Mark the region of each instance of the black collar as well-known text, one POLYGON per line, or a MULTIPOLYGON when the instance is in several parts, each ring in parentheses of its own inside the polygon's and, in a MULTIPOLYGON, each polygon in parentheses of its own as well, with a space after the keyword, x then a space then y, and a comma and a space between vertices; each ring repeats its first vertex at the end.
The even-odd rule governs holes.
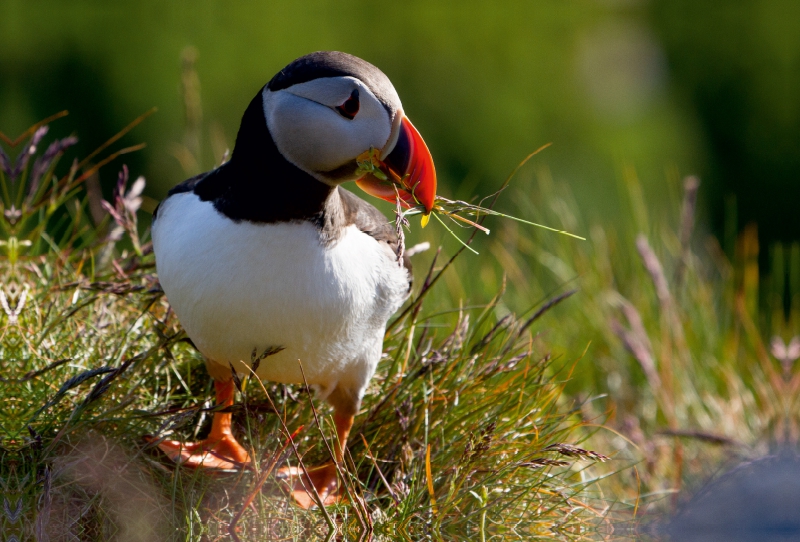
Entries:
POLYGON ((267 127, 263 112, 262 95, 260 91, 250 103, 243 116, 232 157, 228 162, 193 182, 188 181, 173 188, 170 193, 193 191, 204 201, 211 201, 219 212, 235 221, 243 220, 258 223, 272 223, 299 220, 309 220, 321 226, 325 223, 326 204, 331 197, 334 188, 321 182, 291 163, 279 152, 267 127))

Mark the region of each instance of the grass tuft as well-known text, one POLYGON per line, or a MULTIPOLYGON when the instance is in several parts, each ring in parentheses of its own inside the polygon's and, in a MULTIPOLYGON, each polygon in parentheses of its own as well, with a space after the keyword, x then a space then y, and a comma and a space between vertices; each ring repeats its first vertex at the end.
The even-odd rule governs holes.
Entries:
MULTIPOLYGON (((602 514, 583 497, 585 469, 606 456, 579 446, 587 434, 562 394, 569 374, 555 371, 552 356, 530 333, 544 314, 570 294, 547 299, 529 319, 501 313, 502 295, 476 309, 448 308, 429 293, 452 261, 431 264, 420 292, 387 331, 383 357, 352 432, 343 477, 350 500, 326 511, 303 511, 294 506, 272 472, 285 463, 313 464, 326 460, 334 429, 329 413, 305 387, 277 385, 246 377, 239 382, 239 402, 233 407, 235 430, 257 461, 254 469, 216 476, 175 467, 144 444, 143 435, 194 438, 208 430, 213 394, 201 358, 186 337, 158 285, 147 231, 139 223, 143 178, 131 182, 123 167, 110 201, 93 202, 85 183, 98 168, 78 159, 63 173, 58 164, 72 140, 55 141, 42 155, 37 150, 46 133, 46 124, 30 130, 14 162, 4 150, 0 180, 4 200, 3 246, 8 256, 0 267, 4 316, 0 346, 2 377, 0 474, 6 506, 3 522, 20 539, 164 540, 238 538, 324 539, 332 524, 347 539, 373 532, 375 539, 515 536, 570 539, 587 537, 602 514)), ((118 156, 113 139, 93 156, 102 164, 118 156)))

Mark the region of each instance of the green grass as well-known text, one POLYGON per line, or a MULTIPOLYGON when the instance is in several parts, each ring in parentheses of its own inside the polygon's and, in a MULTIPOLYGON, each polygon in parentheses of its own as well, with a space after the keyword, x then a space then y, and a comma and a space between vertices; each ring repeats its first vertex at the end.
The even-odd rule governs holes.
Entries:
MULTIPOLYGON (((445 245, 415 258, 417 286, 412 301, 387 334, 383 358, 352 432, 344 473, 349 502, 324 511, 297 509, 270 473, 285 462, 317 464, 328 457, 321 435, 331 437, 330 411, 303 388, 245 379, 234 414, 235 430, 257 459, 255 471, 215 476, 174 467, 143 444, 147 434, 193 438, 207 429, 213 394, 200 355, 191 347, 159 288, 137 192, 124 170, 110 203, 103 205, 93 185, 93 169, 118 155, 112 144, 88 160, 57 164, 67 149, 55 146, 48 166, 43 139, 19 172, 4 153, 0 169, 3 309, 0 346, 3 530, 21 539, 224 540, 235 521, 241 538, 323 539, 333 523, 347 540, 373 530, 376 539, 583 539, 626 530, 676 505, 680 489, 693 487, 727 461, 754 456, 799 438, 794 355, 767 346, 774 335, 787 342, 797 332, 800 298, 786 297, 800 285, 800 250, 796 245, 771 247, 774 274, 759 278, 757 241, 752 228, 721 244, 695 224, 694 187, 671 174, 666 181, 674 198, 649 207, 634 171, 623 171, 615 230, 603 220, 586 221, 566 184, 552 181, 545 169, 529 164, 514 181, 504 211, 588 237, 584 242, 503 220, 487 221, 493 235, 475 241, 481 258, 465 252, 449 263, 460 246, 434 225, 408 236, 445 245), (294 433, 295 455, 286 432, 294 433)), ((31 131, 9 150, 30 148, 31 131)))
MULTIPOLYGON (((757 235, 753 225, 719 243, 696 217, 696 179, 669 175, 666 180, 674 197, 649 206, 634 170, 623 171, 615 229, 605 220, 588 225, 575 206, 567 183, 554 183, 544 168, 521 180, 514 213, 588 236, 588 243, 575 243, 556 236, 534 235, 512 223, 500 224, 489 250, 503 266, 517 292, 533 298, 563 283, 579 287, 574 303, 557 308, 543 333, 556 351, 578 352, 590 342, 586 355, 576 364, 563 394, 579 403, 583 421, 605 425, 589 439, 590 446, 614 457, 618 472, 593 488, 615 503, 610 517, 650 519, 670 510, 725 464, 760 456, 782 446, 796 446, 800 427, 797 393, 800 380, 796 368, 797 352, 783 352, 780 346, 799 334, 800 247, 796 244, 769 246, 772 263, 768 276, 759 276, 757 235)), ((498 272, 487 264, 482 273, 498 272)), ((474 284, 463 284, 464 291, 474 288, 474 284)))
POLYGON ((278 464, 301 461, 310 465, 327 460, 322 437, 331 438, 330 412, 302 387, 244 381, 234 417, 236 431, 257 460, 254 471, 218 476, 176 468, 144 445, 143 435, 152 434, 191 438, 207 429, 212 392, 200 355, 191 347, 158 286, 147 231, 137 221, 138 196, 124 169, 110 204, 102 204, 91 190, 89 160, 62 169, 57 163, 62 153, 56 146, 51 165, 33 174, 42 150, 34 150, 26 166, 14 173, 10 157, 0 177, 4 199, 3 246, 7 252, 0 273, 5 303, 0 355, 2 360, 2 458, 0 468, 5 506, 4 531, 41 539, 211 540, 225 537, 236 519, 240 538, 267 537, 302 540, 325 537, 332 523, 349 539, 374 530, 377 538, 472 538, 486 540, 499 536, 571 540, 589 537, 605 506, 584 495, 593 482, 590 466, 603 457, 580 445, 588 434, 562 393, 569 371, 556 369, 548 350, 531 335, 545 323, 547 310, 562 297, 542 306, 535 317, 500 316, 502 295, 477 307, 458 307, 437 298, 438 276, 450 273, 443 253, 419 273, 416 298, 387 334, 382 361, 352 433, 344 473, 349 502, 326 510, 300 511, 269 473, 278 464), (296 456, 288 444, 288 431, 295 433, 296 456))

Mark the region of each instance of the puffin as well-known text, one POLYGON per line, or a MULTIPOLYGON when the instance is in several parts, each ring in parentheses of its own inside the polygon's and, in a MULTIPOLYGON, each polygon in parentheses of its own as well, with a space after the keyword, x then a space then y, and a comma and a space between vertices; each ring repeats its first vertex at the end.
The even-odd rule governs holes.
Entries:
MULTIPOLYGON (((217 406, 207 438, 196 442, 151 439, 173 461, 192 468, 233 469, 245 467, 253 460, 232 432, 230 407, 235 399, 234 375, 256 374, 262 381, 309 384, 332 408, 336 433, 333 460, 341 465, 348 436, 367 386, 380 360, 387 321, 409 297, 412 280, 410 263, 396 229, 382 212, 340 185, 353 181, 368 194, 407 207, 418 206, 427 214, 434 209, 436 177, 432 156, 419 132, 407 118, 397 92, 387 76, 371 63, 343 52, 321 51, 298 58, 276 74, 254 97, 244 112, 230 159, 217 168, 175 185, 153 213, 152 238, 158 278, 168 301, 190 339, 202 355, 214 384, 217 406), (375 167, 364 169, 365 160, 375 167)), ((294 500, 305 509, 314 505, 312 485, 326 506, 340 499, 336 464, 332 462, 304 471, 286 466, 278 475, 291 481, 294 500)))

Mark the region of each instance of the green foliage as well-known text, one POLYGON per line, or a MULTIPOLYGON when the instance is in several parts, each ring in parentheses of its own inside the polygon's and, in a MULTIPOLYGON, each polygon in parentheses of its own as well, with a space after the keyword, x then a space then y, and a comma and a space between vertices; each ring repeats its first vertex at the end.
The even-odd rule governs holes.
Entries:
POLYGON ((53 111, 68 109, 82 121, 74 126, 87 154, 119 126, 155 105, 160 111, 141 130, 150 147, 128 161, 129 166, 149 179, 148 195, 159 199, 188 172, 196 174, 221 161, 225 149, 232 147, 245 106, 271 76, 299 55, 325 49, 346 51, 372 62, 391 77, 410 119, 419 128, 435 158, 443 196, 466 200, 476 193, 489 194, 524 155, 550 141, 554 146, 541 158, 559 175, 571 180, 584 206, 601 203, 603 212, 617 200, 610 192, 622 158, 642 167, 655 190, 664 164, 678 163, 683 169, 701 165, 705 152, 701 134, 680 97, 671 95, 663 54, 650 26, 648 5, 635 3, 505 1, 501 6, 475 0, 428 3, 351 0, 296 3, 269 1, 230 4, 216 1, 187 4, 144 0, 116 3, 5 0, 0 26, 0 115, 4 130, 19 131, 53 111), (181 73, 181 63, 194 65, 200 78, 181 73), (198 134, 192 128, 202 121, 211 129, 198 134))
POLYGON ((2 136, 6 149, 0 156, 2 227, 0 378, 0 476, 5 503, 2 528, 20 538, 64 531, 96 540, 134 533, 145 539, 224 537, 235 519, 242 535, 304 539, 326 532, 325 518, 333 518, 348 538, 373 527, 377 537, 508 537, 577 539, 594 536, 597 524, 672 507, 678 491, 728 460, 752 456, 799 439, 797 408, 800 304, 792 294, 800 283, 800 249, 795 245, 769 247, 774 274, 760 276, 758 238, 754 228, 722 241, 732 260, 702 225, 695 228, 697 181, 669 173, 661 189, 671 196, 657 205, 631 166, 622 171, 615 221, 587 221, 571 186, 554 180, 539 160, 523 168, 505 192, 512 214, 586 237, 585 242, 488 216, 492 235, 473 238, 481 258, 467 253, 435 227, 411 231, 408 239, 432 241, 462 255, 449 261, 440 253, 415 255, 415 268, 429 271, 416 297, 389 328, 382 361, 353 430, 345 476, 351 500, 324 513, 296 510, 270 472, 276 465, 299 460, 288 452, 288 427, 305 463, 316 464, 327 457, 319 434, 332 435, 327 413, 302 387, 246 381, 234 417, 237 432, 259 460, 256 471, 216 477, 173 467, 143 445, 143 434, 192 438, 206 429, 212 392, 198 353, 189 345, 158 286, 146 229, 139 224, 143 180, 130 183, 124 168, 108 203, 91 187, 96 169, 132 147, 58 165, 72 140, 58 139, 41 152, 46 132, 37 125, 16 142, 2 136), (268 483, 253 495, 263 472, 268 483))
MULTIPOLYGON (((790 241, 800 238, 800 224, 790 219, 794 214, 794 203, 800 196, 800 186, 796 181, 800 172, 800 109, 796 105, 796 97, 800 92, 800 72, 797 67, 800 56, 800 38, 793 30, 794 22, 800 18, 800 5, 790 0, 774 0, 767 2, 748 0, 735 3, 700 3, 683 0, 659 0, 652 3, 653 27, 668 56, 675 88, 694 109, 697 121, 702 126, 706 146, 710 149, 707 165, 702 169, 706 197, 713 209, 712 217, 716 231, 722 231, 724 198, 734 194, 738 200, 740 227, 753 222, 758 223, 761 242, 790 241)), ((768 259, 761 257, 762 270, 768 259)))
POLYGON ((800 431, 797 402, 800 306, 789 294, 795 290, 800 271, 797 245, 771 247, 774 273, 766 277, 759 274, 759 243, 755 228, 748 228, 730 242, 734 259, 728 260, 718 240, 709 234, 702 223, 695 227, 698 179, 667 178, 673 197, 656 205, 647 205, 646 193, 632 168, 628 168, 621 184, 620 229, 584 222, 568 185, 551 181, 544 167, 518 181, 514 213, 588 236, 585 243, 535 232, 507 222, 492 226, 494 239, 485 250, 499 263, 482 262, 478 275, 462 267, 456 271, 462 282, 451 285, 451 296, 478 291, 481 284, 496 282, 505 273, 511 294, 503 297, 510 310, 523 311, 529 302, 562 287, 576 288, 579 292, 552 313, 555 319, 541 337, 555 352, 587 352, 575 366, 564 393, 579 402, 585 423, 605 425, 589 442, 606 453, 633 466, 601 483, 605 496, 613 495, 620 511, 667 511, 674 505, 683 486, 693 488, 727 461, 760 456, 781 446, 795 445, 800 431))
POLYGON ((261 489, 260 475, 287 461, 314 464, 327 458, 323 440, 333 432, 327 413, 303 387, 245 381, 234 416, 235 429, 257 460, 254 470, 219 476, 177 468, 144 444, 144 434, 190 438, 206 429, 212 389, 200 356, 188 342, 157 283, 147 234, 137 225, 142 179, 131 183, 124 167, 110 202, 95 202, 104 213, 92 218, 92 191, 83 189, 96 166, 78 160, 62 175, 55 161, 68 149, 59 139, 44 154, 37 150, 46 133, 42 127, 25 133, 23 149, 14 160, 4 152, 2 166, 4 248, 11 257, 3 259, 0 274, 3 315, 0 349, 2 432, 0 475, 7 510, 4 520, 17 537, 150 540, 197 539, 225 536, 234 519, 240 536, 270 536, 304 540, 325 535, 325 518, 333 518, 348 538, 373 529, 376 537, 490 538, 495 535, 569 540, 589 537, 601 513, 581 496, 589 483, 587 467, 607 457, 579 446, 585 435, 561 396, 567 374, 555 373, 545 346, 533 342, 529 330, 544 321, 538 318, 565 297, 556 298, 532 318, 497 317, 501 295, 478 311, 444 308, 433 287, 451 264, 433 263, 417 297, 390 327, 383 359, 352 433, 344 475, 350 501, 324 512, 299 510, 291 504, 282 483, 269 476, 261 489), (301 457, 287 453, 288 426, 301 457))

